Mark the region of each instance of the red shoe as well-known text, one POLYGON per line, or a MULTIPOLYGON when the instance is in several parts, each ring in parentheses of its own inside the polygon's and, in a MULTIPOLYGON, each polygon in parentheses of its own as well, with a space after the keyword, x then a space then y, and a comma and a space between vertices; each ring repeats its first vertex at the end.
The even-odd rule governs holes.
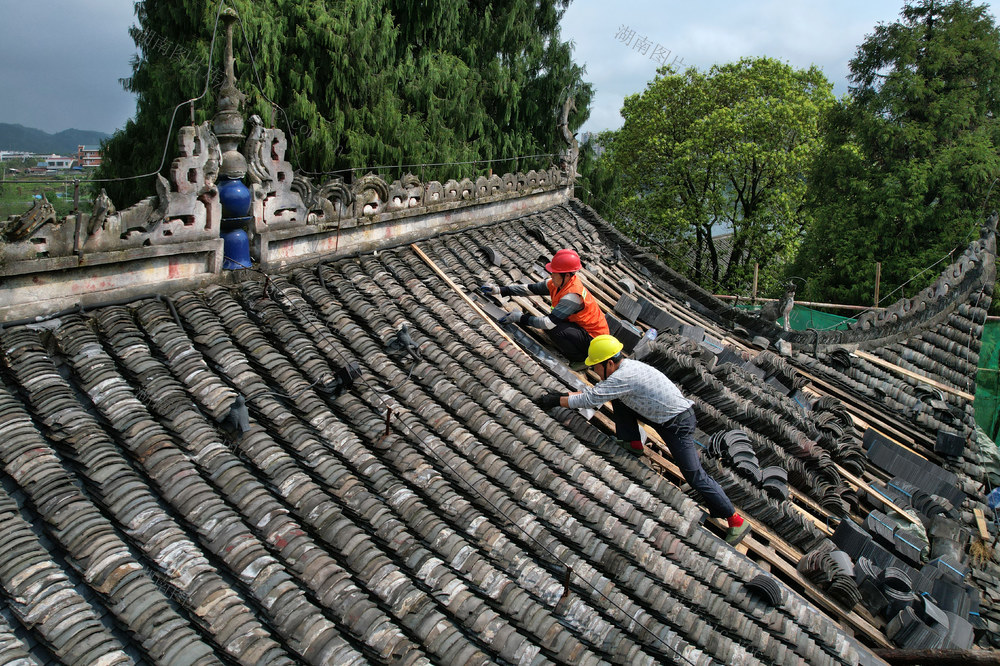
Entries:
POLYGON ((642 442, 638 440, 636 440, 629 442, 622 440, 617 440, 620 445, 630 452, 639 455, 643 454, 644 448, 642 442))

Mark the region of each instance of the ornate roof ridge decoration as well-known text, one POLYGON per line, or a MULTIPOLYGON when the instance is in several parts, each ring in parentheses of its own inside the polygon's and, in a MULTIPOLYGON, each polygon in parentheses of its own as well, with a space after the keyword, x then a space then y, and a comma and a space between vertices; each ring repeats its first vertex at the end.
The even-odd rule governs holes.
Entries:
POLYGON ((867 312, 848 330, 822 331, 783 331, 781 327, 727 304, 679 273, 659 261, 651 250, 637 244, 602 220, 591 207, 574 200, 578 214, 601 227, 601 233, 614 239, 610 245, 620 244, 622 252, 645 270, 654 269, 675 294, 689 300, 692 308, 730 330, 743 329, 749 337, 760 336, 773 343, 784 342, 809 353, 815 353, 828 347, 847 346, 853 349, 876 348, 911 337, 932 329, 961 305, 965 303, 985 310, 992 297, 996 277, 997 213, 985 219, 979 235, 954 262, 944 269, 936 282, 912 298, 904 298, 881 310, 867 312))
POLYGON ((276 271, 289 265, 360 252, 543 210, 569 200, 574 172, 559 167, 448 180, 423 182, 411 172, 391 182, 372 172, 349 183, 337 175, 319 183, 298 172, 286 158, 288 139, 281 129, 266 127, 260 117, 252 114, 245 126, 241 109, 244 96, 235 86, 232 49, 232 17, 224 13, 227 34, 225 83, 214 120, 178 129, 176 155, 166 176, 156 175, 156 195, 120 211, 103 191, 95 200, 93 210, 59 218, 44 198, 29 211, 0 224, 0 277, 6 287, 0 294, 0 319, 19 319, 119 298, 191 288, 231 279, 223 268, 222 212, 218 184, 246 178, 252 201, 246 229, 255 268, 276 271))

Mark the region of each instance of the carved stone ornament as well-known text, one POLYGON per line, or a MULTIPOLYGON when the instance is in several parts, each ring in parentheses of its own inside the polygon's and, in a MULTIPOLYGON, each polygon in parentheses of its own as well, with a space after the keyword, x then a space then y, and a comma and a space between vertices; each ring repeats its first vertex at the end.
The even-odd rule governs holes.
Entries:
POLYGON ((54 208, 43 193, 40 199, 36 199, 31 208, 23 214, 16 216, 11 216, 5 224, 2 238, 8 242, 15 242, 25 240, 37 232, 43 226, 57 221, 57 216, 54 208))
POLYGON ((384 180, 374 174, 370 173, 360 179, 353 188, 356 206, 355 211, 358 216, 370 216, 382 213, 389 198, 389 189, 384 180))

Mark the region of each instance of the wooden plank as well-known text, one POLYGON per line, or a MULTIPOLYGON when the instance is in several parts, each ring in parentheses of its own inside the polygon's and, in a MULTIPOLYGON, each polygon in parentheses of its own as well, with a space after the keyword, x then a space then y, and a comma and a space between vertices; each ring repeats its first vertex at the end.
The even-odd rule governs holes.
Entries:
POLYGON ((979 649, 965 650, 935 649, 909 650, 897 649, 883 649, 874 651, 875 655, 882 659, 892 666, 919 666, 929 664, 937 666, 1000 666, 1000 651, 979 649))
POLYGON ((516 348, 520 350, 527 355, 521 348, 499 325, 499 324, 481 310, 476 303, 465 294, 464 290, 460 289, 416 244, 410 244, 411 249, 463 300, 481 317, 495 329, 499 334, 516 348))
POLYGON ((966 392, 960 390, 946 385, 930 378, 901 367, 864 351, 860 350, 855 350, 853 355, 890 370, 911 378, 962 398, 970 402, 974 401, 975 396, 966 392))
POLYGON ((896 512, 900 514, 912 523, 922 527, 921 522, 880 493, 872 488, 864 481, 855 476, 837 464, 836 468, 839 473, 850 481, 857 489, 861 489, 877 498, 881 502, 889 506, 896 512))
MULTIPOLYGON (((870 306, 862 306, 803 301, 795 300, 795 305, 814 308, 842 309, 853 311, 880 311, 886 308, 874 308, 870 306)), ((747 302, 750 300, 745 297, 730 295, 724 295, 714 294, 713 296, 718 299, 724 301, 738 301, 742 299, 747 302)), ((766 298, 757 298, 756 301, 761 302, 774 302, 780 299, 766 298)))
POLYGON ((856 611, 848 611, 831 600, 818 588, 800 575, 796 568, 771 553, 751 535, 744 539, 751 551, 771 564, 772 568, 772 573, 776 570, 782 575, 792 580, 808 592, 807 597, 819 607, 835 619, 848 624, 861 634, 864 639, 879 647, 888 648, 892 647, 891 643, 873 624, 862 617, 856 611))
POLYGON ((990 537, 985 518, 985 516, 982 510, 978 508, 974 508, 973 511, 980 538, 984 541, 989 541, 990 537))

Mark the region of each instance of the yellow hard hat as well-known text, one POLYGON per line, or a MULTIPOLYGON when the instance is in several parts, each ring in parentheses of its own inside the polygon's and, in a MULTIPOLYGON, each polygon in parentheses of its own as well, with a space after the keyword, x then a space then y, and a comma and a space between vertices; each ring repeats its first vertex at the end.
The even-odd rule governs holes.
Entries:
POLYGON ((594 337, 591 341, 588 350, 588 356, 584 361, 587 366, 592 366, 603 362, 613 357, 623 350, 624 345, 618 339, 611 335, 604 334, 594 337))

